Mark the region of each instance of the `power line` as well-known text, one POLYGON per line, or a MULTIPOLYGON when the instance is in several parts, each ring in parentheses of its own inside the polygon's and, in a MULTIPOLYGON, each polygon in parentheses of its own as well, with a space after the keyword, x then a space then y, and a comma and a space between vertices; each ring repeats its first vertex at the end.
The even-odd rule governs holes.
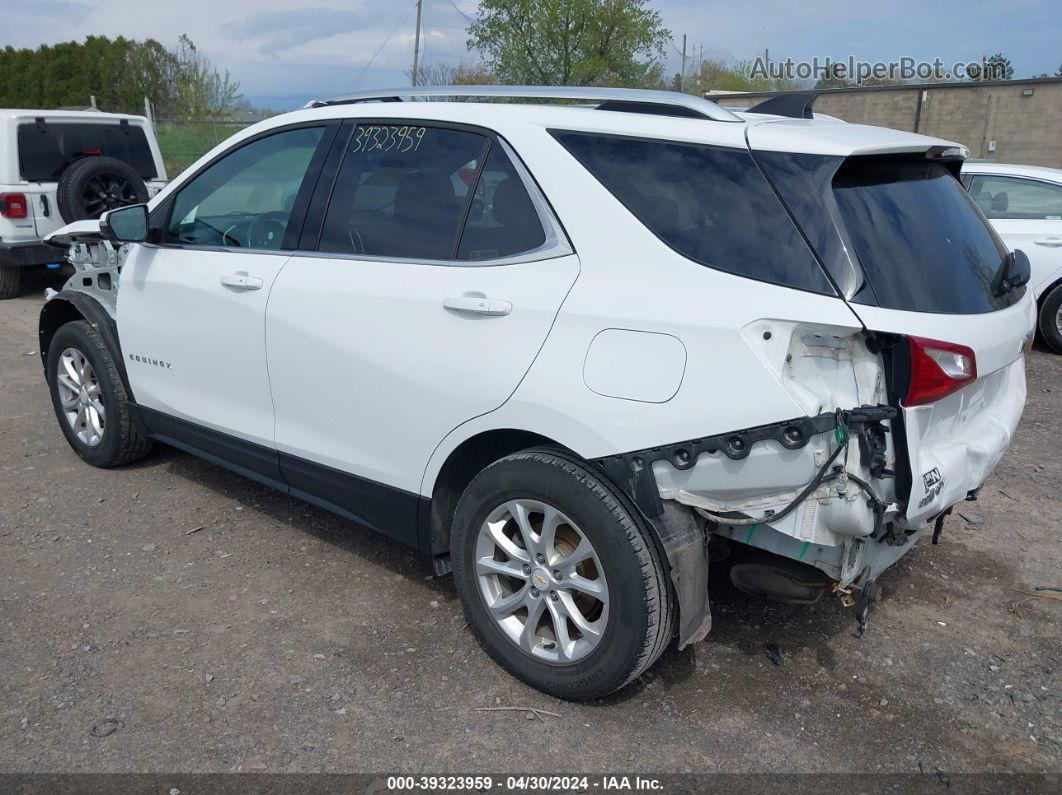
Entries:
POLYGON ((470 23, 474 23, 476 20, 472 17, 471 17, 459 8, 453 0, 447 0, 450 6, 461 15, 464 19, 470 23))
POLYGON ((384 47, 388 44, 399 28, 405 21, 414 7, 417 5, 417 0, 414 0, 405 10, 396 22, 386 37, 381 43, 368 62, 362 69, 353 83, 351 89, 357 87, 366 72, 371 66, 384 47))

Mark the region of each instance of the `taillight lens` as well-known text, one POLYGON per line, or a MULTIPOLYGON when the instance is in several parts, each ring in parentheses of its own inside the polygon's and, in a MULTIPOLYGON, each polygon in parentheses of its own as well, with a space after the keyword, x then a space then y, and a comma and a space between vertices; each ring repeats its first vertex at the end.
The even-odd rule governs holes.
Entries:
POLYGON ((907 396, 903 402, 905 406, 915 406, 935 402, 977 379, 976 358, 973 350, 966 346, 913 336, 909 338, 911 353, 911 375, 907 396))
POLYGON ((0 216, 12 219, 23 219, 28 217, 28 204, 25 195, 20 193, 0 193, 0 216))

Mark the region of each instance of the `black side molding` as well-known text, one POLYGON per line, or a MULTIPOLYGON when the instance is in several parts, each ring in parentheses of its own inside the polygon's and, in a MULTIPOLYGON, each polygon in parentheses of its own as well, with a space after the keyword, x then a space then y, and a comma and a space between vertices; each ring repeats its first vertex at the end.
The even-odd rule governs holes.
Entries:
POLYGON ((430 536, 421 525, 430 515, 430 499, 410 492, 294 456, 148 408, 139 406, 139 412, 149 435, 153 438, 267 486, 327 510, 422 551, 429 551, 425 546, 430 536))

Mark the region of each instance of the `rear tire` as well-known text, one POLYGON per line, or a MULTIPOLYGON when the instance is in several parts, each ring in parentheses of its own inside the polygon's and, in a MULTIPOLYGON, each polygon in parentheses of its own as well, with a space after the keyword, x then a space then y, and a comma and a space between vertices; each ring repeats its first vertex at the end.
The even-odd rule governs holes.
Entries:
POLYGON ((539 690, 564 699, 589 699, 605 696, 637 678, 657 660, 672 639, 675 623, 674 599, 664 566, 646 522, 607 479, 578 458, 554 449, 534 448, 505 457, 480 472, 462 495, 455 514, 451 547, 456 587, 471 627, 485 650, 508 672, 539 690), (536 623, 529 632, 526 628, 533 616, 536 623))
POLYGON ((106 468, 127 464, 143 457, 151 450, 152 442, 141 429, 111 353, 100 334, 87 321, 75 321, 61 326, 52 337, 48 352, 46 370, 54 410, 61 429, 74 451, 83 459, 94 466, 106 468))
POLYGON ((22 268, 4 266, 0 265, 0 300, 15 298, 19 293, 22 275, 22 268))
POLYGON ((1057 354, 1062 354, 1062 284, 1058 284, 1046 295, 1041 303, 1039 315, 1039 328, 1041 336, 1046 344, 1057 354))

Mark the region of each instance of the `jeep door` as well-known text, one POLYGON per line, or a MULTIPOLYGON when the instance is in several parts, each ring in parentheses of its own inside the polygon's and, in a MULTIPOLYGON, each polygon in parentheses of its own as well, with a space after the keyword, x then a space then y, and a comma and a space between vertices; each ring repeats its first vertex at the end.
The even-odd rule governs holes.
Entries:
POLYGON ((453 427, 504 404, 531 365, 579 271, 579 263, 533 180, 505 142, 488 131, 458 125, 386 120, 352 122, 338 135, 327 165, 335 178, 322 177, 297 253, 275 281, 266 317, 267 352, 281 469, 293 491, 412 544, 417 544, 416 519, 420 481, 432 451, 453 427))
MULTIPOLYGON (((296 241, 319 166, 314 153, 325 152, 337 127, 323 123, 272 130, 236 144, 185 181, 152 212, 157 243, 133 246, 122 273, 117 299, 119 332, 132 388, 151 431, 171 442, 209 450, 210 444, 201 427, 272 448, 274 423, 265 353, 265 311, 270 289, 296 241)), ((278 481, 274 456, 270 466, 268 453, 261 462, 245 461, 251 473, 263 466, 267 478, 278 481)), ((232 457, 236 447, 219 452, 220 457, 232 457)))

